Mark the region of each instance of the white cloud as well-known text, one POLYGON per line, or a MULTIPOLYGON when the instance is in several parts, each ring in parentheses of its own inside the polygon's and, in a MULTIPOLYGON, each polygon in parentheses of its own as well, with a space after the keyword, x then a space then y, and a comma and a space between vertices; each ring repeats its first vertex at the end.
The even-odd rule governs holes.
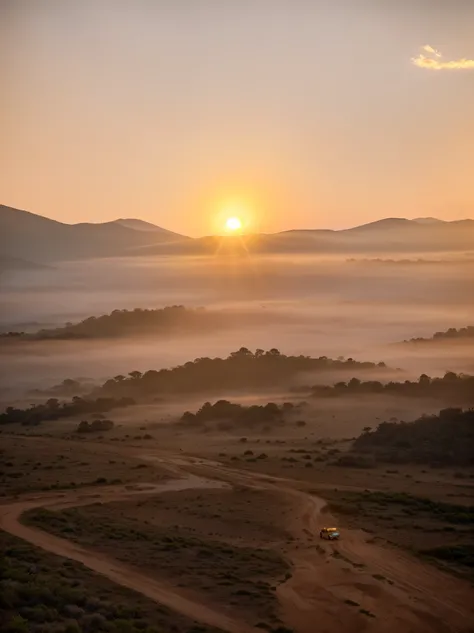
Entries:
POLYGON ((441 53, 430 45, 426 45, 420 48, 422 52, 411 60, 413 64, 421 68, 435 70, 461 70, 474 69, 474 59, 469 59, 463 58, 455 60, 443 61, 443 57, 441 53))

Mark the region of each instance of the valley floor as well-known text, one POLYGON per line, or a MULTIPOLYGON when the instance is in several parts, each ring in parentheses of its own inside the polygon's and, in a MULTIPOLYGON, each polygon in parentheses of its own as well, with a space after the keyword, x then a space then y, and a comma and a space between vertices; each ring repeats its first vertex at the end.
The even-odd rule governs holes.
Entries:
MULTIPOLYGON (((24 451, 34 451, 47 443, 55 455, 70 453, 84 462, 100 452, 103 464, 114 462, 121 473, 121 483, 79 482, 73 487, 25 492, 12 496, 7 490, 0 504, 0 526, 3 531, 49 553, 73 561, 176 614, 175 630, 168 624, 161 630, 247 632, 260 630, 302 633, 343 631, 436 633, 461 632, 473 630, 472 584, 387 543, 359 527, 353 517, 347 520, 340 514, 342 539, 334 543, 319 540, 320 527, 336 522, 325 500, 344 490, 339 482, 325 482, 319 489, 315 473, 309 482, 295 477, 287 470, 274 475, 226 463, 221 459, 158 448, 155 443, 137 442, 128 446, 43 438, 3 438, 4 442, 21 442, 24 451), (194 621, 207 628, 192 628, 194 621)), ((355 485, 345 487, 353 494, 363 493, 367 488, 355 485)), ((71 467, 65 467, 58 473, 69 482, 71 467)), ((73 619, 82 628, 80 616, 69 618, 65 632, 73 619)))

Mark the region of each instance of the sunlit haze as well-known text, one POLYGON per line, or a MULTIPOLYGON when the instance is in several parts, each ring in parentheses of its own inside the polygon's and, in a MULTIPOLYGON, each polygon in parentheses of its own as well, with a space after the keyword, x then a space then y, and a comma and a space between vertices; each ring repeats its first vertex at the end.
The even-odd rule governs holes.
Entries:
POLYGON ((0 491, 1 614, 5 633, 434 633, 474 633, 474 433, 474 0, 0 0, 0 55, 2 75, 0 166, 0 491))
POLYGON ((209 0, 191 1, 151 0, 3 0, 0 5, 0 54, 2 61, 2 150, 0 160, 0 201, 65 222, 101 222, 121 217, 136 217, 191 236, 223 232, 227 217, 239 217, 244 230, 271 232, 294 228, 344 228, 384 217, 433 216, 448 220, 474 216, 474 126, 474 3, 467 0, 263 0, 258 2, 209 0), (244 200, 248 213, 228 212, 222 200, 244 200))

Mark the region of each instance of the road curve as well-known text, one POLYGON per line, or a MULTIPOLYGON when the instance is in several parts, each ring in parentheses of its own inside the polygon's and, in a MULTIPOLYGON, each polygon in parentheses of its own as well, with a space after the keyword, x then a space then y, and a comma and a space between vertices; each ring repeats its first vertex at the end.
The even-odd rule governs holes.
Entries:
POLYGON ((26 511, 37 508, 53 508, 76 507, 99 502, 109 502, 123 500, 137 494, 156 494, 160 492, 182 490, 192 488, 208 488, 222 486, 221 482, 213 482, 191 475, 182 479, 169 481, 155 486, 124 486, 95 488, 93 494, 81 494, 76 491, 58 495, 44 494, 0 505, 0 528, 7 532, 49 552, 81 563, 86 567, 120 585, 135 591, 191 619, 230 633, 255 633, 257 630, 223 612, 214 609, 191 599, 174 586, 152 578, 121 562, 53 535, 42 530, 22 524, 21 517, 26 511))
POLYGON ((50 552, 79 562, 116 583, 138 592, 190 618, 230 633, 253 633, 260 631, 235 618, 223 608, 219 610, 199 602, 170 584, 151 578, 135 569, 101 554, 21 523, 21 516, 26 510, 42 507, 54 509, 123 500, 137 494, 158 494, 165 491, 224 486, 228 483, 276 491, 295 500, 295 515, 289 527, 296 538, 284 553, 292 563, 292 576, 276 589, 285 621, 299 633, 340 633, 400 633, 463 633, 472 629, 474 610, 470 585, 395 549, 374 544, 363 531, 343 529, 343 539, 337 543, 320 542, 317 536, 321 525, 331 520, 323 499, 296 489, 297 481, 239 471, 214 462, 181 456, 133 455, 148 461, 158 461, 181 477, 158 485, 112 486, 94 488, 94 492, 70 491, 60 494, 31 495, 0 505, 0 528, 50 552))

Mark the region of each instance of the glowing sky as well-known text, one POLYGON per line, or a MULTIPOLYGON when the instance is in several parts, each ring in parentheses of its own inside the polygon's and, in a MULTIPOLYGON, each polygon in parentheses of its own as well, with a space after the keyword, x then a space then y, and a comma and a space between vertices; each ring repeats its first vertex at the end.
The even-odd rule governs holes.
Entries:
POLYGON ((213 231, 227 201, 234 200, 252 220, 252 229, 270 231, 292 228, 341 228, 388 216, 458 218, 474 215, 474 0, 0 0, 1 117, 0 202, 68 222, 109 220, 119 217, 139 217, 176 231, 199 236, 213 231))

